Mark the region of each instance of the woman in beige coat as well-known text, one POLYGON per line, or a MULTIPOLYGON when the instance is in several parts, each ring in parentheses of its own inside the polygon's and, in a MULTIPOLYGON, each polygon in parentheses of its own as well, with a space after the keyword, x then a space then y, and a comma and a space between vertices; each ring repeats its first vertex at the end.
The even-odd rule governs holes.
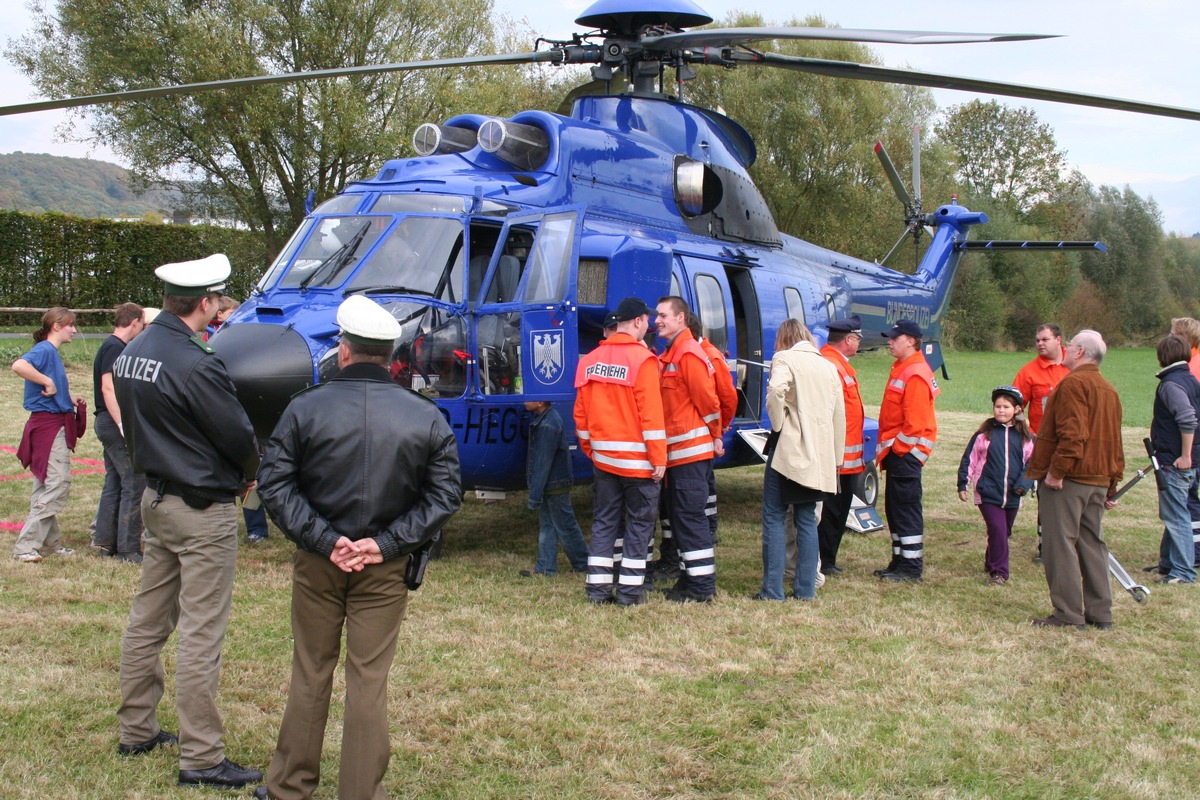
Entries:
POLYGON ((803 600, 813 599, 819 557, 815 504, 838 489, 837 469, 842 459, 845 436, 844 396, 835 367, 820 354, 811 333, 798 320, 789 319, 780 325, 767 393, 767 407, 772 426, 770 452, 764 476, 763 499, 763 549, 764 573, 762 588, 756 598, 767 600, 784 600, 783 577, 785 558, 785 521, 789 508, 793 511, 797 530, 797 564, 793 586, 794 597, 803 600))

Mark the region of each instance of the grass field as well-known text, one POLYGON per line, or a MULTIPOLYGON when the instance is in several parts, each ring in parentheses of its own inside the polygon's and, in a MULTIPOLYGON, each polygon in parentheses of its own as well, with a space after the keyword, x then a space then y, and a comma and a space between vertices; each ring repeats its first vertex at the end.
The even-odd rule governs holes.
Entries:
MULTIPOLYGON (((888 534, 846 535, 841 561, 848 573, 828 582, 814 603, 763 604, 748 599, 762 576, 759 510, 761 467, 719 472, 722 541, 718 549, 718 600, 711 606, 677 606, 660 599, 632 609, 589 607, 578 575, 530 581, 516 574, 535 557, 536 519, 518 492, 499 506, 470 500, 448 528, 444 556, 431 566, 425 587, 412 597, 391 680, 392 758, 387 787, 394 798, 1150 798, 1193 795, 1200 753, 1199 586, 1154 587, 1144 606, 1114 585, 1114 631, 1038 631, 1027 621, 1050 610, 1042 569, 1032 563, 1035 515, 1028 508, 1017 518, 1010 585, 991 588, 982 572, 983 528, 976 510, 955 497, 954 476, 963 445, 988 410, 990 388, 1009 381, 1028 354, 949 354, 950 375, 940 402, 940 442, 925 474, 927 575, 923 585, 883 585, 869 574, 888 560, 888 534)), ((175 786, 176 754, 162 751, 133 760, 116 757, 117 663, 138 568, 93 557, 85 529, 95 509, 102 475, 78 474, 63 523, 77 555, 28 566, 0 557, 0 751, 0 796, 7 798, 193 798, 217 793, 175 786)), ((289 544, 275 533, 265 544, 242 548, 219 697, 232 759, 265 768, 286 700, 290 663, 289 544)), ((1105 521, 1112 550, 1136 576, 1156 557, 1159 534, 1153 486, 1145 481, 1105 521)), ((1113 352, 1104 368, 1123 393, 1130 467, 1138 466, 1154 380, 1150 350, 1113 352)), ((29 487, 14 456, 0 453, 0 521, 8 528, 23 521, 29 487)), ((9 374, 0 380, 0 444, 16 446, 24 419, 20 381, 9 374)), ((335 797, 341 684, 337 684, 320 797, 335 797)), ((878 403, 889 359, 877 353, 858 361, 869 405, 878 403)), ((573 498, 585 530, 589 522, 591 490, 581 486, 573 498)), ((177 730, 170 679, 160 718, 167 730, 177 730)), ((89 432, 75 456, 99 460, 99 443, 89 432)), ((74 366, 71 384, 90 397, 90 374, 74 366)), ((173 671, 174 644, 166 652, 168 675, 173 671)))

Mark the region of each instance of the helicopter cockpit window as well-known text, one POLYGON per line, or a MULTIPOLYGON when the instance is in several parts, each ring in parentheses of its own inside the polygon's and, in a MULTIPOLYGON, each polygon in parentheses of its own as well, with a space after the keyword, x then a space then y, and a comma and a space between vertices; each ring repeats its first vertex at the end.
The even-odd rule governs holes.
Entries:
POLYGON ((403 217, 388 233, 347 287, 346 291, 386 291, 435 297, 453 302, 458 299, 462 287, 453 285, 454 264, 458 264, 457 273, 461 282, 461 263, 464 226, 460 220, 435 217, 403 217))
POLYGON ((784 292, 785 302, 788 318, 792 318, 806 324, 805 318, 803 301, 800 292, 795 287, 785 287, 784 292))
POLYGON ((503 245, 503 253, 499 258, 494 272, 483 301, 485 303, 507 303, 516 301, 521 279, 530 255, 530 251, 534 241, 534 231, 524 228, 509 228, 507 239, 503 245))
POLYGON ((363 195, 359 194, 338 195, 323 203, 313 211, 313 215, 340 215, 353 213, 362 201, 363 195))
POLYGON ((273 285, 279 275, 290 261, 313 224, 313 219, 306 219, 290 238, 275 260, 270 268, 260 279, 256 286, 257 290, 261 292, 273 285))
MULTIPOLYGON (((383 194, 377 200, 371 210, 377 213, 430 213, 461 214, 467 213, 467 209, 470 199, 459 196, 422 193, 383 194)), ((505 216, 516 209, 512 206, 485 199, 480 201, 480 207, 475 213, 482 216, 505 216)))
POLYGON ((280 286, 301 288, 338 286, 358 264, 387 228, 389 221, 387 217, 348 216, 319 219, 301 248, 291 268, 282 278, 280 286))
POLYGON ((697 313, 701 321, 701 327, 705 338, 721 351, 726 351, 728 344, 726 324, 725 302, 720 284, 715 278, 709 275, 698 275, 695 280, 695 287, 697 302, 697 313))
POLYGON ((574 236, 576 213, 549 215, 544 219, 536 239, 529 263, 529 278, 526 290, 526 303, 555 302, 564 299, 570 258, 574 236))

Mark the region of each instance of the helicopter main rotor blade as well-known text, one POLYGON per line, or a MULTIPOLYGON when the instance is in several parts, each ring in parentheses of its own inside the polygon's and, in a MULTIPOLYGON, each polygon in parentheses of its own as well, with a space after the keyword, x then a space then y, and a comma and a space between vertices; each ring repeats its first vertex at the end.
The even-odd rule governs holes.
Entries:
POLYGON ((919 214, 921 210, 921 203, 922 193, 921 189, 920 140, 919 126, 913 125, 913 132, 912 155, 912 169, 913 175, 912 180, 913 192, 915 201, 913 206, 915 213, 919 214))
POLYGON ((567 48, 523 53, 515 53, 375 65, 367 65, 271 75, 264 75, 171 86, 128 90, 92 95, 34 102, 0 107, 0 116, 101 104, 132 101, 232 88, 236 88, 397 71, 406 71, 456 67, 548 62, 559 63, 569 60, 573 63, 585 63, 592 59, 584 52, 590 48, 567 48))
POLYGON ((802 27, 749 27, 739 28, 709 29, 646 37, 639 42, 646 50, 663 50, 735 46, 760 41, 786 39, 846 41, 887 44, 948 44, 1022 41, 1058 37, 1058 35, 1036 34, 1001 34, 830 28, 802 27))
MULTIPOLYGON (((880 67, 855 63, 746 51, 731 50, 723 54, 729 61, 745 63, 758 63, 791 70, 834 77, 911 85, 1023 98, 1190 120, 1200 122, 1200 110, 1054 89, 909 70, 880 67)), ((711 60, 707 55, 697 54, 697 61, 711 60)))
POLYGON ((894 165, 882 143, 878 141, 874 145, 874 150, 884 169, 897 197, 907 211, 913 208, 913 200, 903 183, 894 165))

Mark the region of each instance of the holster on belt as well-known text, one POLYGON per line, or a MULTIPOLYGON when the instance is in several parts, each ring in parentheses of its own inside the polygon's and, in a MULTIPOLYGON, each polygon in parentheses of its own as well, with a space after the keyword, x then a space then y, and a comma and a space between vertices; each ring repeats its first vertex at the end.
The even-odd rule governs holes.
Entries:
POLYGON ((422 584, 427 565, 431 557, 431 552, 441 538, 441 531, 439 531, 419 549, 411 554, 410 561, 405 574, 405 581, 407 588, 411 591, 416 591, 422 584))

